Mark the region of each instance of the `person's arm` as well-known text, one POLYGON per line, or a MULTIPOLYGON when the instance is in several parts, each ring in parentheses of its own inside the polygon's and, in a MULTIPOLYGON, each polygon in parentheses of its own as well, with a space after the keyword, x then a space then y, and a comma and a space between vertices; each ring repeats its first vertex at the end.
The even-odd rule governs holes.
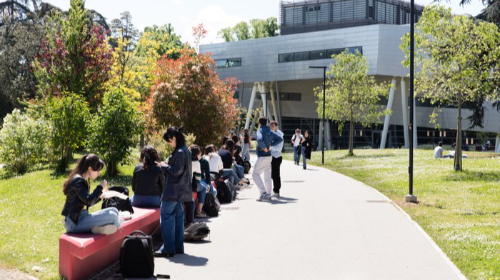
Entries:
POLYGON ((160 187, 160 193, 163 193, 163 190, 165 186, 165 177, 162 171, 160 171, 158 177, 158 183, 160 187))
POLYGON ((169 161, 169 165, 165 166, 166 167, 162 166, 169 176, 170 175, 176 177, 180 176, 184 171, 186 167, 186 156, 187 156, 183 150, 179 149, 178 150, 175 156, 172 156, 172 157, 169 161))
MULTIPOLYGON (((100 200, 100 197, 103 192, 103 187, 102 185, 98 185, 90 195, 88 191, 88 186, 84 179, 82 177, 81 179, 74 183, 77 185, 75 187, 78 189, 77 194, 78 197, 85 205, 90 206, 94 205, 94 204, 100 200)), ((100 184, 105 184, 104 182, 100 184)))
POLYGON ((264 141, 261 128, 259 129, 257 133, 257 147, 261 150, 267 150, 268 147, 264 141))
POLYGON ((132 189, 134 193, 135 193, 135 192, 137 185, 137 179, 136 172, 137 166, 134 170, 132 180, 132 189))
POLYGON ((283 142, 283 138, 273 131, 272 130, 272 134, 273 140, 272 138, 271 146, 276 146, 283 142))

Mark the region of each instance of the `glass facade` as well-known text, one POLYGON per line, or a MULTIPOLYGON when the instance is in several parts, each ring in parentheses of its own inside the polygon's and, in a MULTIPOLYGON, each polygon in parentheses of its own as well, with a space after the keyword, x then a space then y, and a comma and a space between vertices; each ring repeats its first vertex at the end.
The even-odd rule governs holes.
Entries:
POLYGON ((241 66, 241 58, 232 58, 228 59, 215 59, 216 67, 219 68, 236 67, 241 66))
POLYGON ((339 48, 333 49, 321 50, 302 52, 291 53, 279 54, 278 57, 278 63, 291 62, 322 59, 329 58, 333 55, 339 54, 347 49, 349 53, 356 53, 356 49, 362 55, 362 46, 357 46, 355 47, 339 48))
MULTIPOLYGON (((291 93, 281 92, 283 93, 279 93, 279 100, 282 101, 301 101, 301 93, 291 93)), ((268 91, 266 94, 267 100, 271 100, 271 95, 268 91)), ((257 93, 256 97, 257 101, 261 99, 261 95, 257 93)), ((277 101, 277 96, 275 92, 275 98, 277 101)))

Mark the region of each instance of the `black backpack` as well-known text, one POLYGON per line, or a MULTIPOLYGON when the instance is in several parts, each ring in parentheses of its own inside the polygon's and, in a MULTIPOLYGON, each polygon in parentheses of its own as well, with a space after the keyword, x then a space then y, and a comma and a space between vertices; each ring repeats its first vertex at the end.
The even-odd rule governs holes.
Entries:
POLYGON ((152 237, 139 230, 135 230, 131 235, 126 236, 121 246, 119 263, 120 261, 120 270, 124 278, 146 278, 153 277, 155 264, 154 265, 153 244, 152 237))
MULTIPOLYGON (((129 211, 132 215, 134 212, 133 207, 132 207, 130 199, 127 197, 126 201, 122 199, 117 197, 112 197, 108 199, 103 199, 103 202, 101 208, 102 209, 113 207, 117 208, 120 211, 129 211)), ((127 187, 121 186, 115 186, 108 189, 111 191, 116 191, 122 193, 126 195, 129 196, 129 191, 127 187)))
POLYGON ((185 241, 198 241, 203 239, 204 238, 208 237, 210 230, 206 223, 202 222, 198 223, 191 224, 184 232, 184 235, 185 241))
POLYGON ((217 204, 216 200, 217 198, 211 193, 207 193, 205 199, 205 201, 203 207, 203 211, 210 217, 217 217, 220 209, 220 205, 217 204))
POLYGON ((222 203, 228 203, 232 202, 233 198, 233 195, 231 190, 228 185, 229 181, 228 180, 222 181, 217 180, 216 182, 217 188, 217 196, 218 200, 222 203))
POLYGON ((249 161, 245 161, 243 162, 244 174, 248 174, 250 169, 251 169, 251 163, 249 161))

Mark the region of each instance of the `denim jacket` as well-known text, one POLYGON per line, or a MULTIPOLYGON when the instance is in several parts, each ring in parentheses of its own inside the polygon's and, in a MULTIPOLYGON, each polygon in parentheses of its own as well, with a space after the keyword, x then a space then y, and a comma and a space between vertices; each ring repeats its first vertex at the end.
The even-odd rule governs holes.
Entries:
POLYGON ((191 155, 185 144, 184 146, 176 148, 168 160, 168 165, 163 165, 162 169, 166 177, 166 183, 161 200, 167 202, 186 202, 192 200, 192 166, 191 155))
MULTIPOLYGON (((274 158, 278 158, 282 156, 282 154, 281 152, 283 148, 284 143, 283 141, 277 145, 271 146, 271 154, 274 158)), ((283 139, 283 135, 285 135, 279 130, 278 129, 275 133, 283 139)))
POLYGON ((270 151, 266 152, 263 151, 263 149, 270 149, 271 146, 275 146, 283 142, 283 138, 281 137, 277 134, 270 130, 269 126, 265 125, 260 127, 257 133, 257 147, 256 151, 258 157, 262 157, 271 156, 271 152, 270 151))

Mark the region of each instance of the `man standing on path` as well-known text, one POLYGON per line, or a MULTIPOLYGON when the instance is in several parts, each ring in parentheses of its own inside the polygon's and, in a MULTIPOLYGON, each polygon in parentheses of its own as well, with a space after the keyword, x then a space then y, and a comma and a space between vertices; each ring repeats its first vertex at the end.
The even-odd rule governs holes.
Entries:
POLYGON ((253 169, 252 177, 259 190, 261 195, 257 201, 270 201, 272 189, 271 166, 272 158, 270 148, 283 142, 283 138, 274 133, 267 125, 267 117, 260 117, 259 120, 260 127, 257 133, 257 143, 256 152, 258 157, 253 169), (262 179, 260 174, 264 173, 264 182, 262 179))
MULTIPOLYGON (((280 196, 281 181, 280 174, 280 166, 282 162, 282 156, 281 152, 283 148, 283 141, 279 145, 271 146, 272 164, 271 162, 272 169, 273 191, 272 197, 279 198, 280 196)), ((270 126, 271 130, 277 134, 277 135, 283 139, 283 134, 278 128, 278 123, 275 121, 271 121, 270 126)))
POLYGON ((303 138, 304 138, 302 134, 301 135, 301 131, 298 127, 295 131, 295 134, 293 135, 291 140, 293 145, 294 151, 294 163, 299 166, 301 151, 300 152, 301 147, 301 143, 303 138))

